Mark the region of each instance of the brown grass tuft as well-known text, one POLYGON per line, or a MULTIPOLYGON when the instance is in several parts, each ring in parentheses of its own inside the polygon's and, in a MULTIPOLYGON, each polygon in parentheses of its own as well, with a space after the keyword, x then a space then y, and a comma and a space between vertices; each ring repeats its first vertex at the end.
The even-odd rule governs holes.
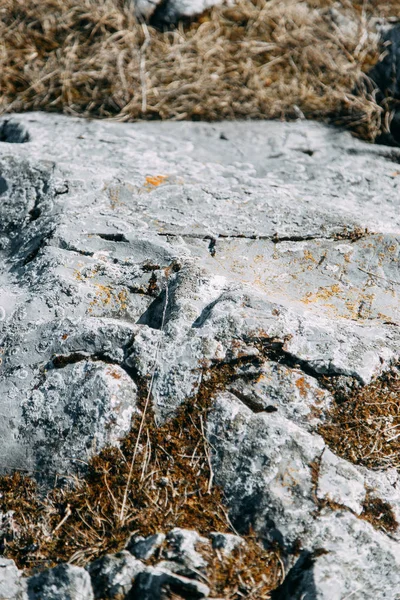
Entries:
POLYGON ((400 468, 400 374, 398 369, 393 369, 363 388, 355 388, 346 400, 337 404, 328 418, 326 423, 320 427, 320 432, 329 446, 336 454, 353 462, 373 469, 400 468))
POLYGON ((297 118, 301 116, 338 122, 350 126, 366 139, 372 139, 387 125, 389 116, 375 102, 372 86, 363 75, 378 58, 377 37, 374 31, 374 18, 389 15, 400 18, 400 7, 397 1, 304 0, 240 0, 235 7, 216 7, 191 24, 181 25, 173 31, 162 32, 137 22, 132 11, 119 0, 3 0, 0 9, 0 111, 48 110, 89 117, 113 117, 123 121, 142 119, 182 119, 297 118), (338 27, 331 8, 356 24, 353 30, 338 27), (356 84, 360 90, 357 96, 354 92, 356 84))
POLYGON ((389 534, 397 531, 399 526, 393 510, 390 504, 375 496, 374 493, 368 490, 363 506, 363 511, 360 516, 360 518, 369 522, 377 529, 389 534))

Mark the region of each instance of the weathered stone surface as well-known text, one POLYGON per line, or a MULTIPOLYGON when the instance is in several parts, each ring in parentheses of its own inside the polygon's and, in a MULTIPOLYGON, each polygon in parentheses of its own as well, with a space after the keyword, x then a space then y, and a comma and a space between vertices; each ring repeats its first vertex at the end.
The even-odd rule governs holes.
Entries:
POLYGON ((158 563, 158 567, 172 572, 179 575, 193 579, 197 579, 202 572, 204 574, 208 563, 203 554, 205 549, 211 550, 211 544, 209 539, 201 536, 198 532, 177 527, 171 530, 166 537, 166 546, 163 553, 164 560, 158 563), (203 553, 198 549, 202 548, 203 553))
POLYGON ((217 448, 214 464, 218 482, 222 485, 228 498, 234 524, 239 531, 245 531, 248 525, 252 524, 268 539, 279 542, 289 548, 306 535, 314 521, 313 511, 316 507, 314 499, 313 466, 319 459, 324 449, 324 442, 320 436, 312 435, 277 412, 254 414, 231 394, 227 393, 218 396, 215 406, 211 413, 208 424, 211 444, 217 448))
POLYGON ((273 361, 265 361, 254 373, 254 378, 248 381, 249 369, 246 365, 237 371, 242 377, 230 384, 228 389, 239 398, 255 412, 273 412, 277 411, 307 428, 313 430, 323 420, 325 412, 332 406, 332 399, 329 393, 319 385, 316 379, 306 374, 300 368, 291 368, 273 361))
POLYGON ((161 0, 131 0, 131 4, 134 7, 135 13, 138 17, 147 21, 151 20, 153 24, 162 26, 175 24, 181 19, 189 19, 200 15, 213 6, 221 4, 223 0, 167 0, 162 2, 161 0))
MULTIPOLYGON (((312 578, 316 597, 328 600, 334 576, 340 573, 340 594, 376 598, 388 563, 394 565, 384 591, 392 599, 398 586, 398 532, 384 533, 357 517, 363 507, 364 491, 388 503, 397 517, 400 513, 397 473, 372 473, 335 458, 315 431, 333 402, 319 375, 334 376, 345 394, 352 384, 364 385, 400 359, 399 248, 400 214, 398 208, 400 150, 364 144, 343 132, 312 123, 135 123, 87 122, 66 117, 33 113, 7 118, 0 144, 0 469, 28 468, 50 484, 54 474, 65 475, 107 443, 115 443, 126 432, 136 405, 137 384, 141 378, 153 379, 151 400, 157 421, 169 418, 183 401, 192 398, 214 365, 228 363, 235 375, 227 390, 219 395, 208 422, 216 479, 224 487, 237 528, 252 524, 265 540, 277 540, 288 554, 288 567, 298 559, 289 554, 300 547, 314 559, 297 565, 295 598, 312 578), (353 577, 350 555, 357 554, 353 577), (354 550, 361 541, 366 552, 354 550)), ((164 566, 139 577, 142 592, 150 579, 163 585, 166 577, 186 577, 164 566)), ((163 556, 163 560, 179 570, 179 558, 163 556)))
POLYGON ((27 600, 26 586, 21 573, 17 568, 13 560, 5 559, 7 558, 0 557, 0 600, 27 600))
POLYGON ((95 599, 119 600, 126 597, 132 588, 136 576, 146 568, 140 560, 136 560, 127 550, 114 555, 106 555, 90 564, 87 569, 91 577, 95 599))
POLYGON ((317 497, 321 500, 327 500, 347 507, 359 516, 363 510, 363 505, 366 495, 365 480, 361 473, 352 465, 348 461, 341 459, 336 456, 326 447, 320 459, 319 468, 317 490, 317 497))
POLYGON ((224 534, 215 532, 211 534, 213 548, 220 551, 227 556, 228 556, 237 548, 243 545, 244 541, 240 536, 233 534, 224 534))
POLYGON ((131 595, 131 600, 161 600, 165 588, 181 596, 195 599, 206 598, 209 594, 209 589, 207 585, 194 579, 190 579, 176 574, 163 567, 155 566, 157 567, 147 567, 136 579, 131 595))
POLYGON ((77 470, 85 457, 107 445, 115 443, 129 431, 136 398, 136 386, 129 376, 117 365, 108 365, 101 362, 83 361, 50 371, 42 385, 36 386, 22 407, 22 420, 24 428, 24 438, 31 444, 37 468, 46 473, 54 471, 67 472, 72 463, 77 470), (67 457, 61 457, 66 446, 71 449, 67 457), (68 394, 68 404, 66 407, 64 399, 68 394))
POLYGON ((319 534, 315 539, 316 550, 314 552, 304 551, 298 562, 289 573, 283 586, 271 595, 274 600, 298 600, 309 597, 318 600, 341 600, 347 596, 359 600, 379 598, 383 600, 396 600, 399 596, 399 572, 400 556, 398 544, 376 531, 368 524, 347 513, 338 513, 321 517, 319 534))
POLYGON ((29 600, 94 600, 94 597, 89 574, 82 568, 72 565, 66 564, 62 564, 52 569, 49 569, 28 579, 27 582, 29 600))
POLYGON ((146 538, 142 536, 133 535, 128 541, 126 545, 127 550, 134 556, 138 559, 147 560, 153 557, 153 556, 162 545, 165 540, 165 534, 161 533, 158 533, 153 535, 146 538))
MULTIPOLYGON (((222 484, 228 496, 236 529, 244 529, 250 524, 267 539, 284 544, 300 545, 302 551, 300 557, 289 573, 285 582, 272 596, 278 600, 308 597, 320 600, 339 600, 350 594, 359 600, 379 597, 396 599, 400 584, 400 545, 383 532, 375 530, 371 524, 358 518, 366 492, 363 470, 333 455, 319 436, 312 435, 277 413, 255 415, 244 405, 227 393, 219 396, 209 420, 209 436, 214 450, 214 464, 217 481, 222 484), (317 500, 333 502, 333 506, 321 504, 317 500)), ((398 506, 398 497, 391 506, 398 506)))

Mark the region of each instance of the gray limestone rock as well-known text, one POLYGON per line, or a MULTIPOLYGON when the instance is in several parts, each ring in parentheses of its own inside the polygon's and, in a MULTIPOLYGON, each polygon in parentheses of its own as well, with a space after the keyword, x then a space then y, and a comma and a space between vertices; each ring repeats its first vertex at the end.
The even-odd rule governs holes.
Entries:
POLYGON ((189 598, 194 600, 208 597, 209 593, 209 588, 205 583, 176 574, 164 567, 156 566, 154 567, 147 567, 146 570, 139 574, 135 581, 135 584, 130 595, 129 600, 161 600, 166 590, 178 595, 178 597, 189 598))
POLYGON ((130 0, 130 3, 139 19, 142 19, 158 26, 163 26, 175 24, 182 19, 191 19, 200 15, 215 5, 222 4, 223 0, 168 0, 164 1, 158 0, 130 0))
POLYGON ((25 581, 22 577, 22 573, 17 568, 13 560, 0 557, 0 600, 27 600, 28 598, 26 591, 25 581))
POLYGON ((230 556, 235 549, 244 545, 244 540, 239 536, 235 534, 220 533, 216 532, 210 534, 212 541, 212 545, 214 550, 218 550, 222 552, 225 556, 230 556))
POLYGON ((153 557, 153 556, 161 547, 165 540, 165 534, 161 533, 156 534, 152 535, 145 538, 142 536, 138 536, 134 534, 128 541, 126 545, 126 548, 135 558, 143 560, 147 560, 153 557))
POLYGON ((323 421, 325 413, 332 407, 332 399, 330 394, 320 386, 315 378, 308 375, 299 368, 291 368, 273 361, 267 361, 262 363, 255 373, 253 380, 248 378, 249 370, 247 366, 242 367, 238 372, 239 378, 229 385, 228 389, 255 412, 273 412, 277 411, 307 428, 312 430, 323 421))
POLYGON ((353 511, 356 515, 360 515, 363 510, 363 505, 366 495, 365 479, 358 469, 347 461, 339 458, 327 448, 325 448, 320 460, 319 466, 318 481, 316 494, 318 499, 336 503, 346 507, 353 511))
POLYGON ((29 600, 94 600, 94 597, 89 574, 83 568, 68 564, 62 564, 52 569, 49 569, 31 577, 27 580, 28 594, 29 600))
POLYGON ((339 513, 321 518, 319 535, 315 539, 315 544, 319 546, 313 551, 305 550, 289 573, 283 585, 272 593, 272 600, 300 600, 306 598, 317 600, 340 600, 349 597, 359 600, 372 600, 378 598, 384 600, 399 600, 399 571, 400 557, 398 545, 372 528, 369 524, 348 513, 339 513))
MULTIPOLYGON (((336 458, 316 431, 334 401, 320 375, 334 378, 344 398, 351 387, 366 385, 400 359, 399 268, 400 238, 398 149, 366 144, 339 130, 311 122, 159 123, 90 122, 58 115, 31 113, 0 120, 0 470, 25 469, 50 485, 54 476, 72 473, 104 445, 120 443, 136 410, 138 384, 152 380, 151 401, 157 423, 171 417, 181 403, 191 399, 215 366, 229 364, 233 375, 227 390, 218 396, 209 418, 208 434, 212 444, 215 475, 227 496, 237 529, 243 530, 251 523, 265 540, 277 540, 288 554, 290 594, 301 597, 312 579, 316 598, 330 599, 334 578, 340 579, 339 594, 376 599, 380 585, 393 600, 398 588, 398 532, 383 532, 362 519, 365 498, 371 495, 387 503, 398 519, 400 508, 397 473, 374 473, 336 458), (302 547, 300 559, 289 553, 302 547)), ((179 568, 179 556, 164 556, 164 568, 154 567, 135 578, 136 593, 148 594, 153 585, 203 585, 165 567, 179 568)), ((29 579, 30 583, 52 581, 52 572, 29 579)))
POLYGON ((130 377, 117 365, 108 365, 102 361, 94 362, 84 357, 77 362, 48 371, 42 382, 38 382, 22 406, 23 437, 32 448, 35 463, 41 472, 48 474, 56 471, 66 473, 72 464, 77 471, 80 465, 86 461, 89 456, 108 444, 114 444, 129 431, 136 401, 136 386, 130 377), (64 447, 71 448, 67 457, 62 457, 64 447), (67 395, 68 403, 64 402, 67 395))
POLYGON ((166 545, 163 553, 164 561, 159 562, 157 566, 160 568, 166 569, 176 574, 193 579, 198 579, 203 574, 204 576, 208 562, 204 556, 204 552, 211 549, 211 545, 210 540, 202 536, 197 532, 193 530, 188 530, 177 527, 169 532, 166 537, 166 545))
MULTIPOLYGON (((266 539, 284 544, 300 544, 301 554, 289 573, 284 583, 272 596, 277 600, 285 600, 309 597, 318 600, 340 600, 348 595, 359 599, 389 598, 396 600, 400 586, 400 547, 399 543, 358 516, 362 513, 366 490, 365 470, 336 457, 324 444, 322 439, 303 430, 277 412, 255 414, 229 394, 220 395, 211 413, 208 426, 210 439, 214 452, 214 466, 217 482, 221 484, 228 496, 236 529, 244 530, 251 524, 266 539), (319 500, 333 502, 335 506, 321 504, 319 500)), ((287 564, 293 565, 293 556, 287 564)))
POLYGON ((277 412, 255 414, 229 393, 219 395, 209 417, 208 426, 211 446, 215 448, 214 467, 217 480, 227 495, 235 528, 241 533, 251 524, 267 539, 278 542, 289 549, 307 534, 314 520, 313 513, 316 507, 314 499, 313 466, 321 457, 325 444, 321 437, 308 432, 277 412))
POLYGON ((87 568, 91 578, 95 599, 119 600, 126 597, 132 588, 137 575, 145 569, 144 565, 140 560, 136 560, 128 551, 123 551, 113 555, 106 555, 91 563, 87 568))

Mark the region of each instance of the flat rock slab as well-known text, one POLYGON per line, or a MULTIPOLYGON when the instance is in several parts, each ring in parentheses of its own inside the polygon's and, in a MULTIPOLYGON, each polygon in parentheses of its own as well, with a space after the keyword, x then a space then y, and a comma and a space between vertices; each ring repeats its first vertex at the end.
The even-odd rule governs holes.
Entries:
POLYGON ((2 128, 12 133, 0 145, 0 348, 1 356, 0 411, 2 415, 0 452, 2 467, 37 468, 55 442, 60 462, 54 461, 54 470, 65 470, 74 456, 113 441, 126 431, 135 403, 135 390, 123 369, 148 376, 159 347, 153 397, 156 412, 162 419, 196 390, 201 361, 225 359, 230 353, 233 339, 252 340, 263 338, 277 339, 286 353, 317 373, 342 374, 366 383, 399 357, 399 227, 400 151, 361 143, 346 133, 314 123, 147 123, 125 124, 89 121, 32 112, 11 118, 2 128), (83 394, 73 415, 68 407, 85 380, 93 380, 91 395, 83 394), (117 419, 111 416, 114 405, 120 407, 117 419))
MULTIPOLYGON (((152 378, 151 398, 156 419, 160 422, 172 416, 180 404, 194 397, 209 369, 227 362, 235 371, 235 379, 217 399, 207 425, 217 482, 223 487, 236 523, 251 524, 264 539, 280 543, 294 566, 276 598, 309 596, 326 600, 336 597, 375 598, 386 582, 385 598, 394 599, 400 586, 399 533, 376 530, 371 523, 361 519, 367 492, 386 504, 399 521, 400 501, 396 474, 375 474, 336 457, 316 432, 334 400, 322 386, 320 375, 334 376, 344 386, 365 385, 400 359, 399 263, 400 217, 399 205, 400 150, 363 143, 345 132, 311 122, 159 123, 126 124, 82 120, 50 114, 32 113, 3 118, 0 152, 0 470, 24 469, 48 486, 58 477, 79 471, 91 455, 108 444, 117 444, 129 429, 132 415, 138 412, 137 385, 152 378), (347 552, 364 543, 365 552, 350 560, 347 552), (336 596, 332 595, 339 572, 341 583, 336 596), (371 570, 367 564, 371 556, 379 557, 371 570), (294 558, 300 543, 303 552, 294 565, 294 558)), ((163 585, 164 575, 152 569, 145 576, 163 585)))

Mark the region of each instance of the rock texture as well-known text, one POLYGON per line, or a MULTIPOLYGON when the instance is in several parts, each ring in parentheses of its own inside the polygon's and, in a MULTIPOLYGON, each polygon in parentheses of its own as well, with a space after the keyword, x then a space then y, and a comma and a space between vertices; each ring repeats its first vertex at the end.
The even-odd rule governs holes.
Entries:
POLYGON ((158 561, 149 562, 152 556, 138 560, 127 550, 111 555, 106 555, 88 565, 86 569, 68 564, 62 564, 25 579, 11 560, 0 559, 0 600, 162 600, 174 592, 178 597, 193 600, 209 597, 210 589, 204 582, 206 578, 206 568, 211 565, 213 556, 219 551, 218 560, 223 565, 228 562, 232 553, 238 546, 245 548, 245 541, 238 536, 216 532, 208 538, 201 537, 196 531, 176 528, 166 534, 161 533, 141 539, 141 545, 157 547, 158 561), (196 548, 201 542, 201 550, 196 548))
MULTIPOLYGON (((337 457, 316 431, 334 401, 320 377, 332 378, 342 390, 367 384, 399 360, 399 175, 400 151, 361 143, 347 133, 312 123, 156 123, 118 124, 31 113, 8 118, 1 126, 0 157, 0 437, 1 468, 33 470, 45 485, 80 468, 95 451, 109 443, 118 444, 137 408, 137 383, 152 376, 152 404, 158 423, 172 416, 181 403, 192 398, 214 365, 229 364, 235 371, 235 380, 215 398, 207 427, 216 482, 223 486, 238 533, 251 524, 266 543, 275 541, 286 551, 288 576, 275 598, 361 599, 398 598, 400 557, 399 532, 366 520, 366 496, 381 500, 396 520, 400 519, 400 499, 396 472, 374 473, 337 457)), ((208 595, 206 583, 192 579, 193 572, 202 568, 191 539, 174 534, 182 554, 163 557, 163 564, 146 564, 142 576, 132 574, 162 540, 131 539, 127 547, 135 558, 122 554, 96 564, 112 594, 126 593, 131 575, 139 598, 166 585, 200 597, 208 595), (114 585, 115 568, 121 575, 114 585)), ((42 576, 34 583, 51 589, 53 575, 42 576)))
POLYGON ((164 1, 158 0, 131 0, 130 4, 132 5, 136 15, 141 19, 149 21, 157 26, 168 26, 176 24, 180 19, 191 19, 200 15, 213 6, 221 4, 223 0, 168 0, 164 1))

